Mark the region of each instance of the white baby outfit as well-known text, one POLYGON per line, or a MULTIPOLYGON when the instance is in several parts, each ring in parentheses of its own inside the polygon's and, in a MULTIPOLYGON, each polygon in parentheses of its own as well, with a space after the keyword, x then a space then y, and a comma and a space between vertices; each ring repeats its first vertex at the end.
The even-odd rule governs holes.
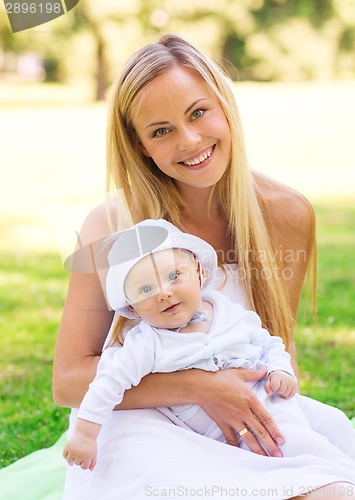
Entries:
MULTIPOLYGON (((98 375, 84 399, 79 412, 80 417, 103 424, 98 441, 98 463, 93 472, 83 471, 78 467, 68 467, 64 499, 140 499, 150 496, 157 498, 188 498, 205 487, 205 497, 225 498, 225 489, 235 497, 237 487, 244 498, 287 498, 305 493, 309 490, 336 481, 355 481, 355 433, 345 415, 338 410, 298 395, 288 401, 276 396, 268 397, 264 389, 265 379, 256 383, 252 388, 286 437, 286 441, 282 448, 284 458, 263 457, 250 452, 242 442, 238 448, 225 445, 223 433, 198 405, 183 405, 179 407, 142 410, 112 411, 113 406, 121 401, 123 391, 139 383, 141 377, 150 372, 174 371, 193 367, 211 371, 232 367, 256 368, 266 365, 269 371, 282 370, 293 375, 289 356, 285 351, 280 338, 271 336, 261 326, 259 317, 254 313, 210 290, 224 282, 224 275, 219 272, 203 297, 214 305, 214 317, 208 333, 180 333, 167 330, 157 330, 142 322, 126 335, 124 346, 105 349, 98 367, 98 375)), ((233 300, 248 305, 236 278, 236 265, 227 266, 227 278, 222 289, 233 300)), ((73 409, 69 434, 74 425, 77 412, 73 409)))
MULTIPOLYGON (((193 368, 211 371, 227 368, 241 368, 257 369, 266 365, 269 372, 276 370, 283 370, 293 375, 289 355, 285 352, 282 341, 279 337, 272 337, 261 325, 260 319, 254 311, 247 311, 239 304, 234 304, 219 292, 211 291, 203 294, 203 299, 213 304, 213 319, 208 334, 200 332, 185 333, 164 329, 153 328, 143 321, 129 331, 125 337, 123 347, 110 347, 104 350, 99 363, 95 380, 92 382, 79 410, 78 417, 102 424, 108 419, 115 405, 121 402, 124 391, 139 383, 142 377, 152 372, 171 372, 193 368)), ((200 410, 196 404, 170 408, 181 420, 185 421, 195 415, 200 410)))

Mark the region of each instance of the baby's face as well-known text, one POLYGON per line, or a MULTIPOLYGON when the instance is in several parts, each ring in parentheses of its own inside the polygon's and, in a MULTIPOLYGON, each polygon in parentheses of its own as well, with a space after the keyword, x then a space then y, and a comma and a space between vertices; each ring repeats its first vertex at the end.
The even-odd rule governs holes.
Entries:
POLYGON ((191 252, 179 249, 169 249, 154 253, 145 257, 134 266, 128 274, 125 281, 125 291, 127 298, 134 308, 135 314, 152 326, 159 328, 174 329, 187 324, 193 316, 201 307, 201 288, 198 267, 198 263, 191 252))

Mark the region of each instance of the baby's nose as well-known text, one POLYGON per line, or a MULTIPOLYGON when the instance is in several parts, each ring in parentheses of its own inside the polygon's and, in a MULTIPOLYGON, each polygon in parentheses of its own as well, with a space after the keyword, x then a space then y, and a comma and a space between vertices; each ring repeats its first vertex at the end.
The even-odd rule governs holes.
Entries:
POLYGON ((168 286, 162 287, 164 286, 160 286, 159 292, 158 295, 158 299, 160 300, 164 300, 172 296, 172 291, 170 287, 168 286))

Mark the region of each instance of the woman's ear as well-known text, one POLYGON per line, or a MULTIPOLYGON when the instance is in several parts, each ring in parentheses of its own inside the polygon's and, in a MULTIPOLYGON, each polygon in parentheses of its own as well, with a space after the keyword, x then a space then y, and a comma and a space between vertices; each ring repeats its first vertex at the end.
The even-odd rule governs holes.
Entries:
POLYGON ((143 144, 140 140, 139 142, 138 140, 137 145, 139 149, 143 154, 144 155, 148 157, 152 157, 151 156, 147 150, 143 145, 143 144))
POLYGON ((148 157, 151 157, 146 148, 144 147, 142 142, 134 129, 131 129, 129 132, 130 137, 135 148, 136 148, 143 154, 148 157))

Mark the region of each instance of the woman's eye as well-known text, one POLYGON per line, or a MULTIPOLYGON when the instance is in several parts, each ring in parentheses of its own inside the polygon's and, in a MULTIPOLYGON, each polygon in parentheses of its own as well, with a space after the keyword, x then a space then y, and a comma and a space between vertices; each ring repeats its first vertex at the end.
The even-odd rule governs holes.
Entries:
POLYGON ((197 109, 192 112, 192 118, 195 119, 200 118, 204 114, 206 110, 204 109, 197 109))
POLYGON ((169 132, 169 129, 167 128, 161 128, 157 129, 153 134, 153 137, 161 137, 165 135, 169 132))

